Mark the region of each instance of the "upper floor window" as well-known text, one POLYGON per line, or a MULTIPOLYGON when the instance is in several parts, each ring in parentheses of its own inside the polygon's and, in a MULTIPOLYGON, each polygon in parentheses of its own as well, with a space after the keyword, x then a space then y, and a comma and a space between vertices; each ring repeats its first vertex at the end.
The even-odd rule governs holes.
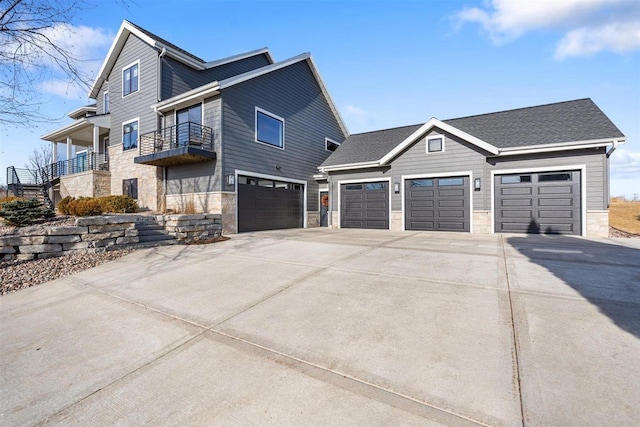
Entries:
POLYGON ((256 107, 256 126, 255 137, 256 141, 274 146, 279 148, 284 149, 284 119, 266 111, 256 107))
POLYGON ((137 62, 123 69, 123 96, 129 95, 129 94, 137 91, 139 87, 139 63, 137 62))
POLYGON ((325 138, 325 146, 326 150, 334 152, 340 145, 340 143, 338 143, 327 138, 325 138))
POLYGON ((123 124, 123 150, 127 150, 135 148, 138 146, 138 119, 131 121, 123 124))
POLYGON ((444 151, 444 137, 442 136, 435 136, 431 137, 427 137, 427 151, 428 153, 435 152, 440 152, 444 151))
POLYGON ((104 92, 103 112, 105 114, 109 113, 109 92, 104 92))

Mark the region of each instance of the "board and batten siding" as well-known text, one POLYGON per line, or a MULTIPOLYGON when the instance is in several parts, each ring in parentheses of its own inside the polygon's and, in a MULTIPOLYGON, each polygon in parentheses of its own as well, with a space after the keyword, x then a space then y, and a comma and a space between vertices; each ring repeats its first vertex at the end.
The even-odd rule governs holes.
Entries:
MULTIPOLYGON (((166 171, 167 193, 171 195, 194 193, 201 193, 221 190, 221 170, 219 160, 211 161, 174 166, 169 166, 166 171)), ((216 154, 216 158, 219 159, 221 154, 220 132, 221 112, 221 98, 218 96, 204 100, 203 117, 203 125, 212 128, 214 137, 214 147, 216 154)), ((174 123, 176 112, 172 111, 165 114, 165 123, 171 123, 170 126, 174 123)))
MULTIPOLYGON (((402 176, 423 174, 427 176, 434 174, 441 174, 472 171, 472 179, 484 176, 484 168, 485 154, 481 149, 467 142, 436 128, 408 148, 391 162, 392 183, 396 182, 401 183, 402 176), (427 153, 427 139, 436 136, 445 136, 444 151, 427 153)), ((483 186, 481 190, 472 192, 474 210, 481 210, 485 209, 484 197, 487 187, 483 186)), ((393 194, 391 206, 393 211, 402 211, 402 194, 393 194)))
POLYGON ((198 71, 171 58, 166 57, 162 58, 162 68, 161 72, 162 84, 162 99, 167 99, 193 89, 215 81, 219 81, 230 77, 263 67, 271 64, 265 54, 260 54, 209 69, 198 71))
MULTIPOLYGON (((487 172, 484 179, 485 186, 490 185, 491 181, 491 171, 496 171, 514 169, 526 171, 528 169, 545 168, 557 166, 559 167, 571 165, 586 165, 586 202, 588 210, 603 210, 608 209, 608 196, 606 162, 606 151, 603 147, 595 149, 533 154, 518 156, 508 156, 487 159, 487 172)), ((490 198, 486 200, 490 207, 490 198)))
MULTIPOLYGON (((342 143, 345 137, 308 64, 304 60, 286 67, 222 90, 223 111, 222 122, 222 157, 223 175, 234 174, 235 170, 241 170, 287 178, 302 180, 308 182, 307 195, 307 211, 318 211, 318 185, 312 176, 318 172, 317 167, 332 153, 325 148, 325 137, 342 143), (285 150, 255 142, 255 107, 260 108, 285 119, 284 134, 285 150)), ((224 191, 234 191, 234 186, 223 185, 224 191)))

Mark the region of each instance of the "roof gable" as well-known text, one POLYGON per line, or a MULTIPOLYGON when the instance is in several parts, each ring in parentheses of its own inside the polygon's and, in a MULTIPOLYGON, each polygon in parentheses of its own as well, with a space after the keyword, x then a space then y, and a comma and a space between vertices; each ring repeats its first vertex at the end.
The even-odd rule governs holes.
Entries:
POLYGON ((256 55, 265 54, 270 62, 274 62, 268 48, 263 48, 256 50, 209 62, 206 62, 200 58, 154 34, 126 20, 124 20, 120 27, 94 82, 88 94, 89 98, 96 98, 99 90, 113 67, 128 37, 132 34, 156 50, 198 71, 216 67, 256 55))
POLYGON ((623 142, 625 137, 601 110, 589 99, 576 100, 442 121, 433 118, 421 126, 417 125, 352 135, 318 168, 323 171, 360 167, 384 166, 434 128, 450 133, 495 156, 519 154, 526 152, 544 152, 602 146, 615 142, 623 142))

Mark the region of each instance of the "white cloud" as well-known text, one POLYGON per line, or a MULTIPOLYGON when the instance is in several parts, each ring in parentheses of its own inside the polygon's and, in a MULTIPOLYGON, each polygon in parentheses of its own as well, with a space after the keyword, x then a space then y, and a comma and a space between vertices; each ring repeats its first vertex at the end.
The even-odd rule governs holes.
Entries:
MULTIPOLYGON (((80 72, 91 80, 95 78, 114 37, 114 34, 100 28, 93 28, 85 26, 76 26, 69 24, 61 24, 46 30, 45 35, 57 46, 70 53, 71 57, 77 59, 77 66, 80 72)), ((62 97, 66 99, 79 100, 86 99, 86 88, 80 88, 70 83, 68 78, 53 60, 43 55, 42 60, 44 65, 51 70, 46 79, 40 84, 40 88, 43 92, 62 97)))
POLYGON ((620 147, 610 157, 611 176, 624 177, 633 177, 637 178, 638 189, 640 192, 640 152, 636 152, 630 151, 624 147, 620 147))
POLYGON ((640 49, 640 4, 634 0, 566 0, 544 1, 500 0, 491 0, 486 8, 465 8, 456 14, 458 25, 469 23, 479 23, 495 43, 500 44, 514 39, 528 32, 543 29, 553 29, 566 32, 556 47, 556 58, 564 58, 570 56, 587 56, 601 51, 628 52, 640 49))
POLYGON ((571 56, 589 56, 601 51, 611 51, 620 53, 630 52, 636 50, 640 50, 640 22, 629 22, 631 23, 613 24, 594 29, 582 28, 570 31, 564 36, 558 44, 556 51, 556 58, 560 59, 571 56))
POLYGON ((353 132, 354 131, 358 132, 367 127, 370 117, 369 112, 360 107, 353 105, 346 105, 342 110, 345 120, 348 124, 349 129, 353 132))

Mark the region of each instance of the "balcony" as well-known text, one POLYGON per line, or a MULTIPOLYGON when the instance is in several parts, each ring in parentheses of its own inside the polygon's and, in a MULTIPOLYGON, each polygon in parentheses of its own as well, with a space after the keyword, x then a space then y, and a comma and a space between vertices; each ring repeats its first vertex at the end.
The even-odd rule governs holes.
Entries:
POLYGON ((192 122, 187 122, 141 135, 139 143, 139 156, 134 158, 134 163, 158 166, 168 166, 214 160, 216 156, 214 149, 214 133, 211 128, 192 122))

